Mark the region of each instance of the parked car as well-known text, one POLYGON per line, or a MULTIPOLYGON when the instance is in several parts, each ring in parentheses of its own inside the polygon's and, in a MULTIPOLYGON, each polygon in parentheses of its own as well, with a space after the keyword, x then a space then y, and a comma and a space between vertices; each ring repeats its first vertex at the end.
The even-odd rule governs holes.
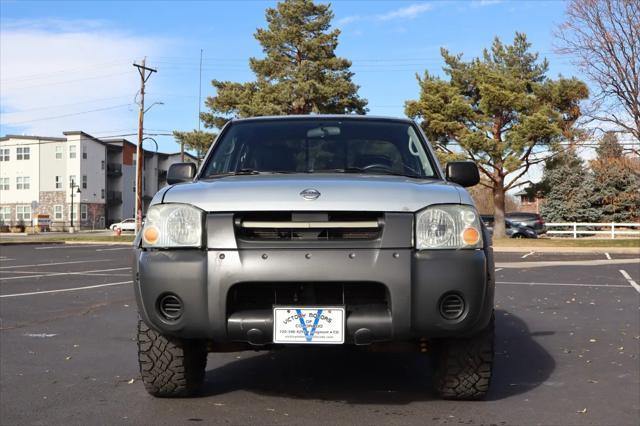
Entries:
POLYGON ((133 280, 140 316, 137 333, 140 374, 147 391, 156 397, 182 396, 197 393, 203 383, 208 351, 267 350, 275 347, 313 345, 357 345, 431 352, 435 360, 434 387, 442 397, 452 399, 480 399, 488 392, 494 357, 494 259, 488 236, 466 187, 479 183, 478 169, 473 162, 451 162, 441 171, 431 147, 417 124, 407 119, 385 119, 367 116, 302 115, 231 120, 221 131, 198 173, 193 163, 172 164, 167 175, 168 186, 160 190, 151 201, 144 226, 134 242, 135 258, 133 280))
POLYGON ((511 220, 513 224, 517 224, 531 228, 539 235, 547 232, 544 221, 540 215, 536 213, 518 212, 510 212, 505 215, 505 218, 511 220))
POLYGON ((515 223, 508 219, 505 219, 505 232, 507 237, 514 238, 538 238, 538 234, 533 228, 519 224, 515 223))
POLYGON ((129 218, 117 223, 115 223, 110 226, 110 230, 116 231, 116 228, 120 228, 123 231, 131 231, 135 232, 136 228, 136 222, 134 218, 129 218))
MULTIPOLYGON (((538 238, 538 234, 530 227, 515 223, 509 219, 505 219, 505 233, 507 237, 512 238, 538 238)), ((481 215, 481 219, 487 228, 490 234, 493 234, 495 219, 493 215, 481 215)))

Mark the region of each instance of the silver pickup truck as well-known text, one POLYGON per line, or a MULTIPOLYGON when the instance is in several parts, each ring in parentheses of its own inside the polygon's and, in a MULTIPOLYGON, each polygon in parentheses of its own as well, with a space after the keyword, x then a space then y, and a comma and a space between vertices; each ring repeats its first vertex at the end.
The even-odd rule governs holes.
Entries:
POLYGON ((203 384, 207 352, 267 349, 293 345, 356 345, 363 348, 404 348, 434 355, 434 388, 441 397, 453 399, 480 399, 487 393, 492 372, 494 329, 494 265, 490 238, 465 188, 479 182, 477 166, 468 162, 450 162, 443 173, 422 130, 411 120, 362 116, 316 115, 252 118, 230 121, 223 129, 198 170, 193 163, 174 164, 167 173, 170 185, 156 194, 148 210, 144 227, 135 240, 134 286, 139 309, 138 342, 141 376, 148 392, 156 396, 182 396, 196 394, 203 384))

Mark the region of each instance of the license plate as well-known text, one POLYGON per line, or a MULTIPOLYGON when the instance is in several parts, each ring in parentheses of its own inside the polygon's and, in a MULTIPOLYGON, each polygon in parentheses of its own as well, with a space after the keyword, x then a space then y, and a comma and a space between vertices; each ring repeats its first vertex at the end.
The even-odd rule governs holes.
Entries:
POLYGON ((273 339, 274 343, 326 344, 340 344, 344 343, 344 321, 345 313, 343 307, 274 307, 274 334, 273 339))

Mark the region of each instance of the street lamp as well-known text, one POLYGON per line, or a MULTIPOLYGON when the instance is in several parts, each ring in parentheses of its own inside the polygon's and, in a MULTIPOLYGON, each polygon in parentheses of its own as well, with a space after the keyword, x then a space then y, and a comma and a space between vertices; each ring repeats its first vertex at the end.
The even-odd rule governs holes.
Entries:
POLYGON ((77 189, 76 193, 80 194, 81 193, 79 185, 76 185, 74 180, 72 180, 70 185, 71 191, 71 211, 70 220, 71 220, 70 227, 70 232, 73 233, 74 231, 74 227, 73 220, 75 212, 74 209, 74 188, 78 188, 77 189))
POLYGON ((145 113, 151 109, 154 105, 164 105, 164 102, 160 101, 156 101, 158 102, 153 102, 150 106, 143 111, 143 113, 145 113))

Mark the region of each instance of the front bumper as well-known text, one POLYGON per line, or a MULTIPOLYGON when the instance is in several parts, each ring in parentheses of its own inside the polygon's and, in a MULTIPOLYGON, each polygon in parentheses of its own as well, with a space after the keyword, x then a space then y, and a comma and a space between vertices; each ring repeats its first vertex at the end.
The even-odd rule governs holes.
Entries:
POLYGON ((147 250, 136 248, 134 267, 136 297, 142 318, 151 327, 164 334, 187 338, 207 339, 216 342, 246 342, 254 344, 271 344, 273 322, 271 309, 252 310, 228 313, 228 296, 233 285, 244 283, 318 283, 343 283, 372 282, 381 284, 386 288, 389 303, 383 310, 378 307, 352 309, 347 305, 345 339, 347 343, 363 344, 388 341, 409 341, 414 339, 469 335, 485 327, 489 321, 493 307, 494 291, 493 262, 491 249, 477 250, 438 250, 418 252, 412 249, 379 248, 375 249, 272 249, 147 250), (464 312, 460 318, 448 321, 441 315, 439 303, 443 295, 454 291, 465 299, 464 312), (182 316, 174 321, 167 321, 159 312, 158 299, 170 292, 181 298, 184 308, 182 316))

